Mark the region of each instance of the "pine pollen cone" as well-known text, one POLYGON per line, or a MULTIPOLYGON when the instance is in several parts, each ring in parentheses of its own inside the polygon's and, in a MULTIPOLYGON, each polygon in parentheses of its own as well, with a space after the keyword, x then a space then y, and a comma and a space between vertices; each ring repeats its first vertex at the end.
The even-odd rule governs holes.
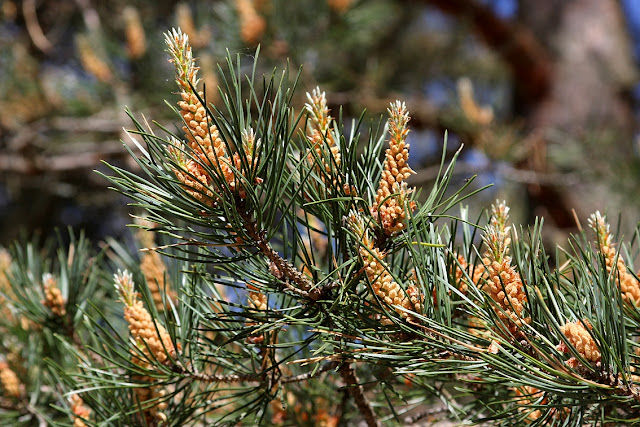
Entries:
POLYGON ((14 398, 18 398, 22 396, 24 387, 15 373, 9 366, 6 362, 2 361, 0 364, 0 388, 3 392, 3 395, 14 398))
POLYGON ((91 413, 91 409, 85 406, 82 398, 79 395, 75 394, 70 397, 70 407, 74 415, 73 420, 73 427, 86 427, 86 423, 81 419, 89 419, 91 413))
POLYGON ((186 125, 182 127, 191 149, 191 167, 187 170, 202 183, 206 183, 208 188, 211 184, 212 180, 206 168, 210 168, 219 172, 221 176, 227 183, 233 192, 236 188, 236 178, 231 165, 231 159, 227 158, 225 144, 219 136, 219 131, 215 125, 211 123, 206 111, 195 94, 184 91, 181 93, 182 99, 178 104, 181 109, 180 113, 186 125))
POLYGON ((124 318, 129 324, 129 329, 132 336, 138 344, 138 347, 149 357, 148 353, 160 363, 166 362, 169 356, 175 357, 175 349, 170 336, 162 325, 155 323, 150 314, 143 305, 143 302, 136 298, 131 305, 125 306, 124 313, 124 318))
POLYGON ((336 142, 331 126, 333 122, 327 103, 325 92, 322 92, 318 86, 311 93, 307 93, 307 102, 304 107, 310 115, 309 128, 307 131, 307 137, 316 154, 310 153, 307 155, 310 164, 318 163, 317 168, 324 171, 327 175, 331 176, 334 169, 341 164, 341 156, 340 149, 336 142), (329 151, 327 154, 327 147, 329 151))
POLYGON ((43 305, 49 308, 54 315, 61 317, 66 314, 65 301, 61 291, 58 287, 56 278, 49 273, 43 274, 43 289, 45 297, 42 301, 43 305))
MULTIPOLYGON (((371 285, 373 291, 379 299, 390 305, 396 305, 412 311, 420 311, 422 306, 422 296, 417 288, 413 285, 409 287, 406 291, 394 280, 384 264, 384 254, 379 249, 375 248, 371 249, 372 254, 365 248, 358 249, 364 261, 364 271, 371 285)), ((410 314, 400 308, 396 308, 396 312, 406 319, 413 318, 410 314)))
POLYGON ((612 244, 608 246, 603 245, 600 249, 605 258, 607 272, 611 273, 615 268, 617 276, 617 282, 623 300, 636 305, 640 304, 640 285, 632 273, 629 272, 621 256, 617 254, 615 248, 612 244))
MULTIPOLYGON (((144 360, 137 351, 132 351, 132 362, 141 367, 151 369, 154 358, 158 363, 167 363, 170 358, 176 357, 176 351, 170 336, 162 325, 157 324, 138 298, 138 294, 134 292, 134 286, 132 275, 127 271, 119 272, 114 276, 116 289, 120 295, 121 300, 124 304, 124 317, 128 324, 131 335, 136 343, 136 347, 145 355, 144 360)), ((144 409, 145 419, 149 425, 152 421, 165 420, 166 416, 161 411, 167 407, 167 402, 159 400, 167 393, 162 386, 143 385, 154 382, 151 377, 143 375, 134 375, 133 379, 142 384, 133 390, 139 402, 143 403, 149 400, 153 400, 152 404, 144 409)), ((180 350, 179 344, 176 349, 180 350)))
MULTIPOLYGON (((248 307, 254 310, 259 311, 265 311, 268 309, 267 300, 267 295, 258 291, 256 287, 252 285, 248 284, 247 287, 249 291, 248 294, 248 307)), ((264 337, 262 334, 250 335, 246 340, 248 344, 260 344, 264 341, 264 337)), ((254 326, 258 324, 253 321, 247 321, 246 324, 248 326, 254 326)))
MULTIPOLYGON (((172 157, 177 161, 179 168, 174 169, 176 176, 188 193, 198 200, 211 207, 217 202, 214 194, 221 189, 211 188, 214 180, 210 173, 215 173, 217 180, 224 180, 231 191, 236 191, 241 198, 246 198, 246 192, 235 175, 234 168, 241 170, 240 156, 229 157, 225 143, 220 137, 219 131, 201 101, 204 97, 204 92, 194 92, 199 82, 197 77, 198 67, 196 67, 187 35, 175 30, 165 36, 176 72, 176 81, 181 90, 178 104, 184 123, 183 129, 190 151, 178 141, 171 140, 169 150, 172 157)), ((253 162, 244 140, 242 144, 249 163, 253 162)), ((252 131, 243 135, 243 139, 248 136, 256 138, 252 131)), ((260 143, 252 140, 249 145, 253 148, 253 143, 260 143)))
POLYGON ((548 399, 543 396, 543 392, 536 388, 531 386, 523 386, 521 387, 515 388, 515 393, 518 398, 517 403, 522 406, 517 407, 520 412, 528 412, 527 419, 528 422, 535 421, 542 415, 542 411, 538 409, 531 410, 530 405, 539 404, 543 405, 548 403, 548 399), (540 397, 543 400, 539 401, 540 397))
POLYGON ((626 266, 623 260, 616 251, 610 230, 610 226, 603 215, 598 210, 589 217, 589 225, 595 232, 597 236, 599 249, 605 260, 607 272, 611 274, 615 267, 617 276, 616 281, 620 290, 623 300, 632 304, 640 305, 640 284, 626 266))
MULTIPOLYGON (((578 320, 574 322, 569 322, 559 328, 563 334, 564 334, 570 344, 588 361, 596 363, 601 360, 601 354, 597 346, 595 341, 585 326, 586 325, 590 330, 592 327, 588 320, 584 319, 584 323, 578 320)), ((557 346, 557 350, 568 354, 569 350, 564 341, 557 346)))
MULTIPOLYGON (((501 262, 493 260, 489 257, 483 259, 484 269, 483 279, 479 279, 479 287, 485 291, 499 306, 501 310, 496 307, 496 313, 500 319, 512 321, 516 326, 525 323, 530 323, 531 319, 522 317, 522 313, 524 308, 524 304, 527 300, 520 274, 510 265, 510 257, 504 256, 501 262)), ((476 275, 474 271, 474 279, 476 275)))
MULTIPOLYGON (((456 287, 460 290, 461 293, 466 294, 468 287, 467 279, 465 277, 465 272, 469 272, 471 265, 467 262, 465 258, 462 254, 457 254, 457 263, 454 263, 453 267, 455 282, 456 287)), ((474 283, 478 283, 475 280, 475 275, 479 272, 480 268, 474 268, 473 271, 473 277, 474 283)), ((435 294, 435 288, 434 291, 435 294)))
POLYGON ((141 257, 140 270, 144 275, 157 311, 161 312, 165 310, 163 299, 163 291, 169 298, 173 298, 173 294, 171 290, 171 286, 167 278, 167 273, 166 268, 159 253, 154 251, 145 251, 141 257))
MULTIPOLYGON (((143 411, 146 425, 163 425, 162 422, 166 422, 167 417, 162 411, 168 407, 167 401, 162 399, 166 396, 166 391, 163 386, 159 385, 154 386, 140 386, 133 389, 138 402, 140 402, 143 407, 143 411)), ((136 381, 144 384, 153 382, 152 378, 148 376, 133 376, 136 381)))
POLYGON ((398 101, 391 104, 390 110, 389 129, 390 137, 389 146, 386 150, 382 173, 374 203, 371 209, 371 213, 388 235, 392 234, 405 229, 406 210, 413 211, 417 205, 407 197, 414 189, 408 189, 405 180, 415 173, 408 165, 409 147, 405 140, 409 131, 407 125, 409 118, 405 104, 398 101))
POLYGON ((173 170, 177 178, 183 185, 184 190, 195 199, 210 207, 214 207, 217 202, 217 197, 211 189, 212 180, 210 176, 200 164, 190 159, 186 159, 184 152, 184 146, 178 141, 172 140, 172 144, 169 148, 169 152, 177 161, 181 168, 174 168, 173 170))

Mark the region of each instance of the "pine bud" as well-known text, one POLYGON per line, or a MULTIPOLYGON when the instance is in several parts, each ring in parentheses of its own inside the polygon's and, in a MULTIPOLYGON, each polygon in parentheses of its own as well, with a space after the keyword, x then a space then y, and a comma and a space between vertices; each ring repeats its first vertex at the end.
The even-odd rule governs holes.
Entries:
MULTIPOLYGON (((308 101, 305 106, 310 118, 308 123, 307 136, 308 141, 315 153, 311 152, 307 155, 308 162, 316 166, 316 170, 324 181, 325 175, 330 176, 335 175, 335 169, 341 165, 341 154, 334 135, 332 126, 333 122, 327 103, 325 92, 321 92, 320 88, 316 87, 311 93, 306 93, 308 101)), ((333 184, 337 182, 334 177, 333 184)))
POLYGON ((496 200, 496 203, 491 205, 491 215, 490 224, 497 228, 499 230, 506 234, 510 228, 507 224, 508 224, 509 214, 510 207, 506 205, 506 201, 502 201, 496 200))

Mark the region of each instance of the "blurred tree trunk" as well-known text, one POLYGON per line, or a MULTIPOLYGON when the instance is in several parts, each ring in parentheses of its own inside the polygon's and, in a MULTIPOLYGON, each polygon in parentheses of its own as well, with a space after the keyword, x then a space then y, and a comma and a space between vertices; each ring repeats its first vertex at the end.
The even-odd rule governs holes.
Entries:
MULTIPOLYGON (((515 113, 521 115, 531 135, 529 151, 518 167, 540 173, 553 172, 554 167, 549 164, 549 144, 552 140, 558 150, 586 153, 585 141, 598 137, 598 144, 610 144, 605 148, 601 148, 607 162, 593 161, 596 165, 615 161, 614 156, 624 162, 631 158, 634 121, 628 93, 638 77, 626 24, 619 2, 612 0, 519 0, 519 17, 514 22, 496 15, 492 8, 478 0, 424 0, 442 11, 471 22, 478 36, 501 56, 511 69, 514 81, 515 113)), ((590 173, 582 185, 567 187, 550 184, 528 184, 527 189, 530 217, 544 215, 562 230, 576 225, 571 210, 575 208, 581 218, 591 213, 602 199, 594 188, 601 184, 597 179, 597 173, 590 173)), ((569 170, 583 169, 577 156, 569 170)), ((566 159, 561 165, 564 169, 567 165, 566 159)))
MULTIPOLYGON (((609 144, 609 160, 619 156, 622 160, 631 155, 634 126, 632 110, 626 94, 637 79, 631 44, 619 2, 611 0, 520 0, 519 23, 530 29, 550 54, 553 64, 551 83, 547 96, 541 101, 522 100, 528 125, 539 137, 532 156, 528 156, 527 168, 539 171, 546 171, 546 147, 551 137, 559 144, 569 144, 573 141, 583 141, 587 138, 604 138, 601 144, 609 144)), ((582 196, 594 193, 590 187, 596 183, 588 182, 576 188, 562 189, 539 185, 530 185, 528 193, 534 206, 545 206, 547 212, 531 212, 537 214, 550 213, 559 228, 569 227, 574 223, 567 210, 575 207, 582 218, 592 210, 594 199, 582 196)))
POLYGON ((553 77, 549 94, 543 102, 535 106, 531 116, 531 125, 538 127, 553 128, 575 134, 599 124, 612 125, 630 136, 633 119, 629 103, 622 94, 636 81, 636 72, 631 45, 619 2, 611 0, 545 0, 521 0, 519 21, 530 29, 551 54, 554 65, 553 77))

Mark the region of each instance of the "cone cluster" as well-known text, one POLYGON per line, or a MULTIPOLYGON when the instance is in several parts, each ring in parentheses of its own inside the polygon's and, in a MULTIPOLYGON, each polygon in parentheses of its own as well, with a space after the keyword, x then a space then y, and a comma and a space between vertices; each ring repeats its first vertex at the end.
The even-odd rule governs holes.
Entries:
POLYGON ((254 147, 260 145, 252 129, 245 129, 241 140, 236 148, 244 150, 248 165, 242 165, 238 154, 229 157, 226 143, 221 139, 219 130, 212 120, 205 107, 200 100, 204 98, 204 92, 195 92, 200 79, 196 76, 200 67, 196 67, 188 37, 179 30, 174 30, 170 33, 166 34, 165 38, 171 58, 176 70, 176 82, 179 86, 181 99, 178 104, 184 123, 183 129, 187 144, 174 138, 170 140, 169 152, 177 164, 174 172, 188 194, 209 207, 215 206, 218 200, 219 182, 225 182, 227 187, 241 198, 246 198, 246 191, 242 185, 241 179, 235 175, 254 167, 253 159, 254 147))
MULTIPOLYGON (((508 222, 510 209, 504 201, 497 201, 492 207, 489 223, 485 228, 482 236, 486 249, 480 265, 473 267, 466 261, 462 255, 457 255, 458 261, 462 268, 456 266, 455 277, 461 291, 466 291, 467 285, 464 273, 469 274, 474 284, 480 289, 486 292, 495 303, 494 310, 498 317, 503 320, 511 333, 517 335, 521 334, 520 327, 531 322, 530 317, 524 317, 524 310, 527 299, 524 285, 520 274, 511 264, 512 259, 509 255, 510 239, 508 222)), ((473 320, 475 325, 478 320, 473 320)))

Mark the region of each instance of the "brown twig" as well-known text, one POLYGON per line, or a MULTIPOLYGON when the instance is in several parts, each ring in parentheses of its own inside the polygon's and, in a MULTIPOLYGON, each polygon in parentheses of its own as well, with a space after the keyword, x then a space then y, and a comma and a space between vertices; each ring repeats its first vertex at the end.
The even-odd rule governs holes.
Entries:
POLYGON ((34 45, 43 52, 48 54, 52 51, 53 47, 52 43, 46 37, 38 21, 36 9, 36 4, 35 0, 24 0, 22 4, 22 9, 27 31, 34 45))
POLYGON ((380 427, 381 425, 376 416, 371 406, 363 392, 362 386, 358 384, 358 380, 352 366, 348 363, 344 363, 339 369, 341 375, 347 389, 353 398, 356 405, 361 413, 364 417, 366 422, 369 427, 380 427))

